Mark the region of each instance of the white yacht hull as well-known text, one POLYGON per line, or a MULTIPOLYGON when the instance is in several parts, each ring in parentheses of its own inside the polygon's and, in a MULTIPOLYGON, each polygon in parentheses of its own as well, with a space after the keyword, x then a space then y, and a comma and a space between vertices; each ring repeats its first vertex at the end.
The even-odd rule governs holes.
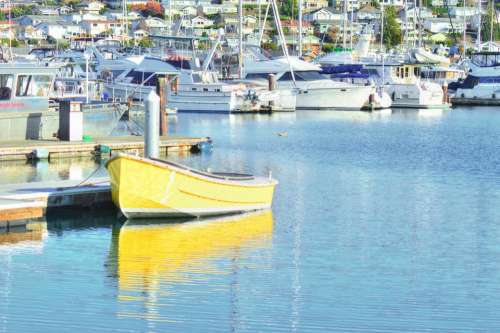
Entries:
POLYGON ((443 102, 444 100, 443 90, 438 84, 429 82, 419 82, 417 83, 395 83, 391 84, 386 87, 387 91, 392 99, 392 107, 397 108, 447 108, 449 105, 443 102))
POLYGON ((496 101, 500 101, 500 84, 496 83, 491 84, 481 83, 470 89, 466 89, 458 88, 455 94, 455 98, 479 99, 489 100, 496 101))
MULTIPOLYGON (((206 91, 190 91, 186 89, 179 89, 179 92, 169 92, 167 99, 167 106, 170 108, 175 108, 180 112, 217 112, 228 113, 251 108, 252 107, 244 104, 244 95, 239 99, 235 92, 229 91, 212 92, 206 91)), ((131 84, 116 83, 114 84, 106 84, 105 89, 110 97, 116 100, 125 101, 130 98, 134 100, 142 101, 152 90, 156 90, 156 87, 146 86, 139 86, 131 84)))
POLYGON ((280 89, 278 90, 272 90, 274 91, 264 90, 258 91, 258 95, 263 109, 267 109, 271 111, 295 111, 297 102, 297 93, 290 89, 280 89))
POLYGON ((337 88, 328 87, 324 88, 310 87, 299 87, 297 98, 297 109, 328 109, 351 110, 362 110, 366 105, 374 89, 370 86, 355 86, 351 87, 337 88))

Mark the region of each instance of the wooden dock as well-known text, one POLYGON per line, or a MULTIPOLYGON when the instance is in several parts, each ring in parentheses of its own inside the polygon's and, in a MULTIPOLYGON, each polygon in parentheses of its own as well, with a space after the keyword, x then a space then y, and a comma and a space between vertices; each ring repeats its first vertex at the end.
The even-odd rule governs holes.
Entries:
POLYGON ((79 209, 83 209, 95 207, 113 207, 109 182, 107 177, 101 178, 94 178, 83 183, 74 180, 26 183, 20 184, 2 185, 0 192, 0 228, 4 228, 21 223, 28 220, 40 218, 50 209, 66 207, 74 207, 79 209))
MULTIPOLYGON (((118 136, 116 137, 94 138, 89 142, 70 142, 54 140, 38 140, 6 141, 0 142, 0 161, 37 159, 41 154, 46 158, 51 159, 73 157, 98 156, 109 155, 113 152, 123 152, 142 153, 144 148, 144 140, 142 136, 118 136)), ((197 151, 200 143, 210 142, 210 138, 206 137, 196 137, 198 138, 166 136, 160 138, 160 154, 167 154, 173 152, 188 152, 197 151)))

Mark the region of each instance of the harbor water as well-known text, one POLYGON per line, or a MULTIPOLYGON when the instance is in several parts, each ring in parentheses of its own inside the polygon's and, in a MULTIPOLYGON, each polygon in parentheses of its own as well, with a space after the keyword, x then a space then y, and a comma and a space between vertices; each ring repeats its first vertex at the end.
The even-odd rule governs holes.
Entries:
MULTIPOLYGON (((26 241, 3 241, 0 245, 0 332, 429 332, 500 332, 500 318, 497 313, 500 302, 500 113, 494 108, 460 108, 449 111, 429 110, 363 113, 355 112, 306 111, 268 115, 180 114, 170 122, 170 133, 188 136, 210 136, 214 143, 213 151, 195 155, 170 157, 191 166, 206 169, 269 175, 279 180, 271 214, 179 223, 121 221, 116 211, 67 212, 49 215, 38 236, 26 241)), ((99 167, 97 163, 88 160, 33 164, 1 163, 1 183, 62 179, 83 179, 99 167)), ((95 175, 106 175, 101 168, 95 175)))

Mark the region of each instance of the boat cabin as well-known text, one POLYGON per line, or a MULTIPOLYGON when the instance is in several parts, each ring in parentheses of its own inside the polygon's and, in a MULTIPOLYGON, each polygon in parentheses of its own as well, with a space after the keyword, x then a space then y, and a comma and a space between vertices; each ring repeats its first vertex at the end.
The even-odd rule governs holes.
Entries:
POLYGON ((452 68, 446 67, 423 67, 421 71, 421 78, 427 79, 441 83, 455 81, 464 78, 464 72, 460 70, 452 68))
POLYGON ((421 73, 420 72, 420 67, 412 65, 406 64, 405 65, 397 66, 393 69, 393 76, 398 79, 404 81, 408 81, 413 80, 416 78, 420 77, 421 73))
POLYGON ((393 84, 412 84, 416 82, 420 78, 421 72, 420 66, 412 64, 408 64, 398 63, 389 63, 383 64, 379 63, 375 64, 367 64, 365 69, 371 70, 375 69, 379 73, 376 76, 371 74, 370 77, 376 78, 379 83, 383 83, 384 85, 393 84))
POLYGON ((0 64, 0 112, 38 112, 47 111, 49 106, 49 96, 57 70, 57 68, 51 67, 42 67, 37 65, 27 64, 17 64, 0 64))
POLYGON ((472 63, 480 67, 491 67, 500 66, 500 52, 496 52, 490 51, 492 52, 479 52, 472 54, 471 59, 472 63))

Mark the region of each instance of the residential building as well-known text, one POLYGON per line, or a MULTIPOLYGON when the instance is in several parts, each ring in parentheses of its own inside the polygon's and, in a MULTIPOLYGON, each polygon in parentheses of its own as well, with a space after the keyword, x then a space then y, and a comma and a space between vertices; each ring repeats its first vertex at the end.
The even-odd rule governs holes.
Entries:
POLYGON ((37 28, 43 31, 46 35, 51 37, 55 39, 62 39, 64 38, 66 33, 66 29, 63 22, 43 22, 36 25, 36 29, 37 28))
POLYGON ((463 31, 464 26, 463 24, 463 20, 457 19, 451 19, 452 25, 453 23, 453 28, 448 17, 437 17, 435 18, 428 18, 424 20, 424 29, 432 33, 449 33, 453 31, 453 29, 458 32, 463 31))
POLYGON ((146 30, 154 29, 158 29, 160 30, 168 28, 168 23, 164 20, 160 18, 154 17, 149 17, 147 18, 142 20, 143 26, 146 30))
POLYGON ((231 4, 206 4, 199 7, 200 8, 202 13, 206 15, 222 14, 226 14, 237 13, 237 8, 235 5, 231 4))
POLYGON ((474 16, 478 14, 478 10, 477 7, 452 7, 449 12, 451 17, 458 18, 469 17, 474 16))
MULTIPOLYGON (((417 18, 419 17, 423 19, 434 17, 432 10, 429 9, 425 7, 411 7, 406 10, 406 13, 408 20, 412 20, 413 18, 417 18)), ((399 15, 401 20, 404 20, 405 11, 403 10, 402 10, 399 15)))
POLYGON ((115 21, 101 20, 103 21, 86 21, 81 24, 87 34, 92 37, 102 35, 123 35, 124 31, 124 27, 122 23, 123 22, 115 21))
POLYGON ((191 22, 191 27, 196 29, 196 28, 200 29, 201 28, 206 28, 212 26, 214 23, 215 22, 211 20, 201 16, 197 16, 197 17, 192 18, 190 22, 191 22))
POLYGON ((133 30, 133 35, 134 39, 138 39, 139 40, 148 37, 148 32, 146 30, 142 29, 138 29, 134 31, 133 30))
POLYGON ((45 40, 47 37, 46 33, 43 30, 33 26, 29 25, 30 26, 19 26, 17 30, 16 37, 18 39, 23 41, 34 40, 45 40))
POLYGON ((77 24, 73 24, 67 23, 69 24, 65 24, 66 32, 64 38, 69 39, 73 38, 78 37, 84 36, 86 33, 86 31, 81 25, 77 24))
POLYGON ((303 5, 303 12, 306 13, 315 11, 322 8, 328 7, 328 0, 304 0, 302 1, 303 5))
POLYGON ((404 7, 404 0, 382 0, 379 2, 385 6, 391 6, 404 7))
POLYGON ((370 22, 378 20, 382 19, 381 18, 381 10, 374 7, 370 5, 365 5, 365 6, 358 10, 355 14, 356 20, 361 21, 370 22))
POLYGON ((105 4, 99 1, 85 1, 80 3, 77 7, 78 9, 84 13, 99 14, 101 10, 105 8, 106 6, 105 4))
POLYGON ((442 7, 446 6, 446 4, 451 7, 452 6, 457 6, 458 4, 458 0, 431 0, 431 5, 434 7, 442 7))
MULTIPOLYGON (((282 26, 285 32, 285 34, 297 34, 298 32, 298 21, 296 20, 282 20, 282 26)), ((314 32, 314 28, 313 25, 309 22, 305 21, 302 22, 303 35, 307 35, 311 34, 311 36, 314 32)))
POLYGON ((58 8, 56 7, 38 7, 37 10, 38 14, 43 15, 58 15, 60 14, 58 8))
POLYGON ((338 21, 343 19, 345 15, 341 12, 335 10, 334 8, 330 7, 326 7, 315 11, 304 14, 304 21, 312 22, 317 21, 338 21))

